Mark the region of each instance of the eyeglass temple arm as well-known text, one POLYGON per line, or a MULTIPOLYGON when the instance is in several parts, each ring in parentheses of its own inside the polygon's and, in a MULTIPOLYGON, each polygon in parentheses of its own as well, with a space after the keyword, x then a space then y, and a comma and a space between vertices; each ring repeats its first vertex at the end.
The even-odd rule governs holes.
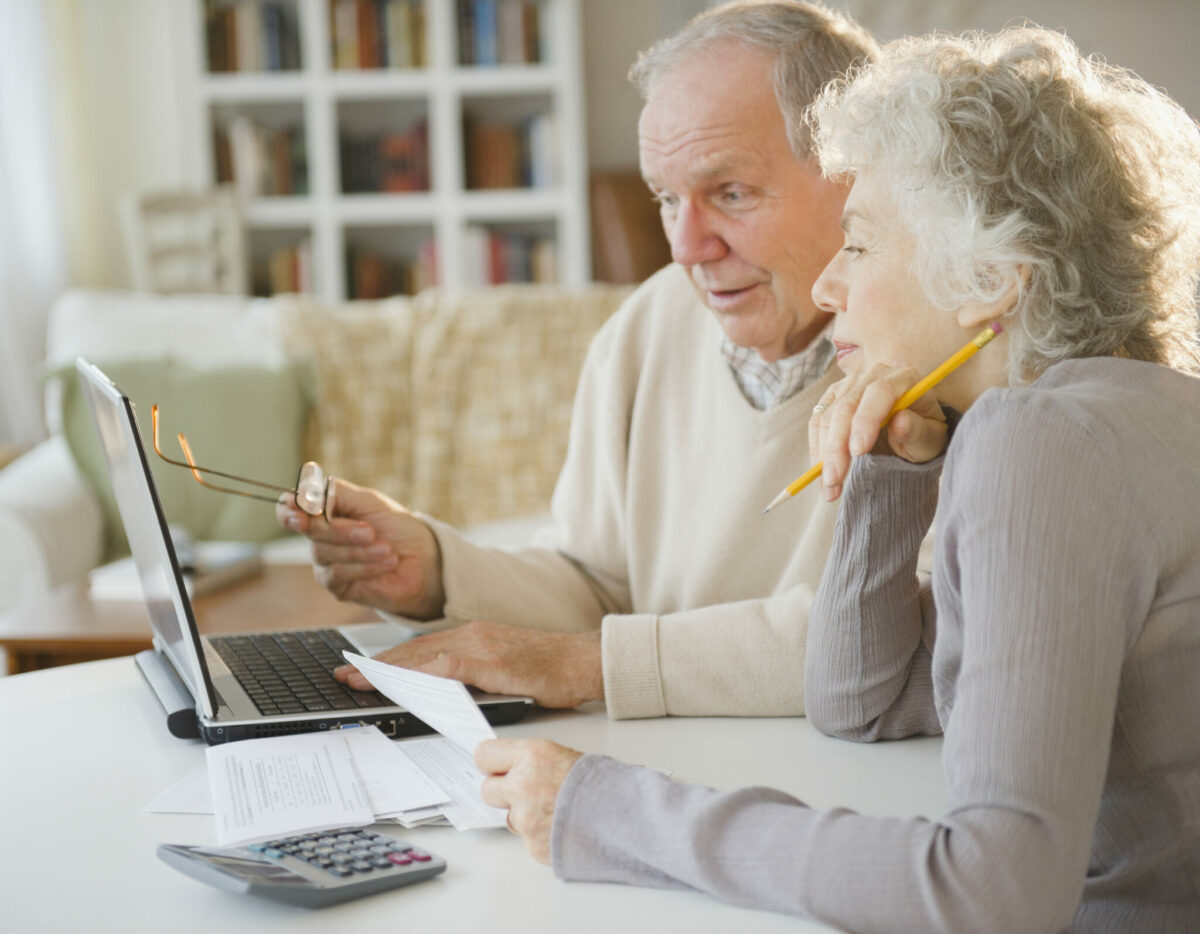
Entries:
POLYGON ((186 462, 170 458, 162 452, 159 442, 159 430, 158 407, 155 403, 151 408, 152 422, 152 441, 156 454, 165 461, 173 465, 189 469, 198 484, 213 490, 230 493, 273 503, 277 501, 277 497, 269 497, 247 491, 221 486, 208 482, 201 476, 202 472, 266 489, 296 495, 295 488, 279 486, 200 466, 196 464, 184 433, 178 433, 177 439, 186 458, 186 462))

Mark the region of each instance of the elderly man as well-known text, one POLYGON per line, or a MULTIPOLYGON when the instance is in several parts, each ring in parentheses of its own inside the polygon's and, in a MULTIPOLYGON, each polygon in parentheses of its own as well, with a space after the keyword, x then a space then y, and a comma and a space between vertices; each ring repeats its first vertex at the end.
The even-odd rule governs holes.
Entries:
MULTIPOLYGON (((538 546, 511 553, 472 546, 451 527, 405 509, 377 492, 336 480, 324 521, 280 505, 280 522, 310 536, 317 578, 338 597, 418 620, 448 619, 466 624, 417 637, 379 656, 394 664, 457 679, 494 692, 531 695, 544 706, 570 706, 602 698, 612 718, 675 715, 801 715, 808 610, 830 546, 836 509, 813 492, 764 518, 761 509, 807 462, 807 426, 811 410, 835 377, 828 315, 813 305, 811 285, 841 243, 840 216, 847 189, 824 178, 809 154, 803 111, 822 85, 876 52, 873 39, 843 18, 805 3, 734 3, 706 12, 642 56, 631 72, 646 100, 638 126, 642 172, 660 208, 674 262, 642 285, 594 338, 581 375, 566 460, 552 503, 553 528, 538 546)), ((356 669, 339 672, 355 688, 367 685, 356 669)))

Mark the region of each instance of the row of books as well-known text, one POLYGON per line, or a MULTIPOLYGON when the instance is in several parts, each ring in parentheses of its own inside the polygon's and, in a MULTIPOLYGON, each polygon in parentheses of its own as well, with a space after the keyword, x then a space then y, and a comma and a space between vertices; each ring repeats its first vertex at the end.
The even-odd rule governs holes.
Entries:
POLYGON ((343 135, 340 139, 340 151, 342 191, 346 193, 428 191, 430 186, 428 134, 427 121, 421 120, 406 131, 364 136, 343 135))
POLYGON ((437 250, 435 241, 431 238, 421 243, 415 257, 405 257, 396 252, 380 250, 376 248, 352 245, 347 250, 347 284, 351 299, 377 299, 399 294, 413 294, 437 284, 437 250))
POLYGON ((330 0, 330 20, 331 52, 334 68, 341 69, 416 68, 427 65, 425 38, 425 9, 423 0, 330 0))
POLYGON ((239 114, 228 121, 214 126, 214 153, 217 182, 233 182, 243 199, 268 196, 304 195, 309 191, 306 143, 302 126, 269 127, 256 124, 247 115, 239 114))
POLYGON ((549 187, 556 183, 557 175, 557 145, 554 115, 542 112, 517 123, 484 121, 468 117, 464 122, 464 145, 466 188, 475 189, 549 187))
POLYGON ((305 293, 310 294, 314 292, 312 242, 306 238, 294 244, 277 247, 264 255, 255 257, 251 265, 252 288, 254 295, 263 296, 286 293, 305 293))
POLYGON ((266 0, 239 0, 235 2, 215 3, 209 0, 205 7, 207 65, 209 72, 267 71, 296 70, 300 68, 300 44, 295 3, 266 0))
MULTIPOLYGON (((463 254, 464 285, 478 287, 511 283, 555 283, 558 279, 558 253, 554 237, 522 232, 504 231, 473 225, 467 228, 463 254)), ((438 285, 438 251, 436 241, 431 237, 422 241, 414 255, 351 242, 346 249, 346 274, 348 295, 353 299, 378 299, 398 294, 413 294, 438 285)), ((256 255, 252 263, 252 287, 255 295, 314 292, 312 244, 308 237, 256 255)))
POLYGON ((467 228, 463 255, 464 283, 469 286, 483 286, 510 283, 555 283, 558 278, 557 246, 553 238, 525 233, 500 231, 474 225, 467 228))
POLYGON ((540 32, 539 3, 534 0, 457 0, 459 56, 461 65, 476 65, 531 64, 543 61, 540 32))

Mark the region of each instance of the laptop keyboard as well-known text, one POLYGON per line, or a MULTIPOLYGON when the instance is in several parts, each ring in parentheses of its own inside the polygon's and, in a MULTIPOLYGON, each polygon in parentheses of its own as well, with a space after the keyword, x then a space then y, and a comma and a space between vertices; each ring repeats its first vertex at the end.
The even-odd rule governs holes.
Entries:
POLYGON ((332 670, 345 663, 342 650, 358 651, 337 629, 316 629, 248 635, 209 636, 208 640, 263 714, 270 715, 392 706, 391 702, 376 691, 352 691, 332 676, 332 670))

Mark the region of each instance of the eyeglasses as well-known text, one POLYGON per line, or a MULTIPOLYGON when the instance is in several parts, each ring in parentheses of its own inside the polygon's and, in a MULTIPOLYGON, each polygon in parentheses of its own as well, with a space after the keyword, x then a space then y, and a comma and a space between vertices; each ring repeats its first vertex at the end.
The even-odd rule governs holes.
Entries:
POLYGON ((205 479, 204 474, 215 476, 247 485, 282 493, 291 493, 298 508, 309 515, 316 517, 325 516, 330 478, 326 476, 319 464, 310 461, 301 466, 295 486, 291 488, 279 486, 200 466, 195 461, 189 444, 183 432, 177 433, 177 439, 186 461, 180 461, 167 456, 162 452, 159 442, 159 406, 155 404, 151 406, 153 448, 162 460, 172 465, 188 469, 198 484, 212 490, 256 499, 274 504, 278 502, 278 497, 216 484, 205 479))

